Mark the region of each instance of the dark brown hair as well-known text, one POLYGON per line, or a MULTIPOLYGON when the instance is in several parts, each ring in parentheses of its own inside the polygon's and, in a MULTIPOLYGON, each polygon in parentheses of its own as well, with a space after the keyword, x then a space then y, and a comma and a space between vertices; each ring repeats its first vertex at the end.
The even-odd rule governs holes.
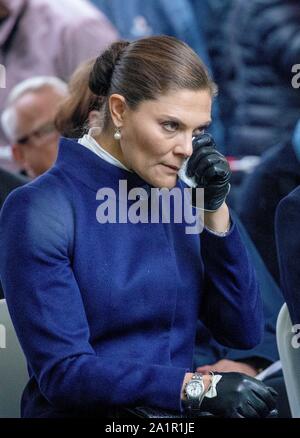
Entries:
POLYGON ((193 90, 208 90, 213 97, 216 93, 216 86, 210 77, 203 63, 194 51, 187 45, 174 37, 164 36, 154 36, 130 42, 122 41, 113 43, 108 49, 97 58, 89 78, 89 87, 92 92, 103 99, 102 109, 104 113, 104 129, 108 128, 111 119, 108 107, 108 97, 115 93, 122 95, 126 100, 127 105, 133 110, 144 100, 151 100, 172 90, 186 89, 193 90))
POLYGON ((65 137, 77 138, 81 137, 88 128, 88 120, 89 112, 93 110, 99 110, 101 106, 101 99, 97 96, 89 89, 88 84, 90 74, 95 63, 96 57, 81 64, 72 75, 68 87, 69 91, 68 95, 61 104, 55 120, 55 124, 58 131, 65 137))

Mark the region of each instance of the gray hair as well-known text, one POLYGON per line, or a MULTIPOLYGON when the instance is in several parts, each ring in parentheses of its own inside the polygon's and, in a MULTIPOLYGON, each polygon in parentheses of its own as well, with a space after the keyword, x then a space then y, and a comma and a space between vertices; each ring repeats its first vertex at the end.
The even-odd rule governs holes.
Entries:
POLYGON ((11 91, 8 96, 5 107, 1 115, 1 122, 2 128, 5 134, 10 141, 14 141, 14 133, 16 129, 17 121, 17 115, 15 109, 15 104, 24 94, 32 92, 37 92, 47 87, 51 88, 60 94, 64 96, 68 93, 68 87, 66 83, 60 79, 56 77, 48 76, 37 76, 25 80, 16 85, 11 91))

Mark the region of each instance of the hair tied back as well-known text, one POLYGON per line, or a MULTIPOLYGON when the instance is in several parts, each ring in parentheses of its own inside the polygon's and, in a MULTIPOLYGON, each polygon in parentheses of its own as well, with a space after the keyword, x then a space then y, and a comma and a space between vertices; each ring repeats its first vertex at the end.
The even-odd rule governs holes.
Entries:
POLYGON ((92 92, 98 96, 107 96, 110 88, 113 74, 116 66, 119 62, 125 50, 129 46, 130 42, 126 41, 118 41, 113 44, 99 56, 97 58, 90 74, 89 81, 89 87, 92 92))

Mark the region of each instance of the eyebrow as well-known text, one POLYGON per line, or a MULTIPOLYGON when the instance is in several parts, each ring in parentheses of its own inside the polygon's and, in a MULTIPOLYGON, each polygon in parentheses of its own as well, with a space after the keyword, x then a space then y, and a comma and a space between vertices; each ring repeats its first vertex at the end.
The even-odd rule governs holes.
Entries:
MULTIPOLYGON (((182 125, 182 126, 186 126, 186 124, 176 117, 165 114, 166 115, 162 115, 161 118, 164 118, 168 120, 176 122, 182 125)), ((204 128, 208 128, 212 122, 211 118, 210 120, 199 125, 194 129, 199 129, 199 128, 203 129, 204 128)))

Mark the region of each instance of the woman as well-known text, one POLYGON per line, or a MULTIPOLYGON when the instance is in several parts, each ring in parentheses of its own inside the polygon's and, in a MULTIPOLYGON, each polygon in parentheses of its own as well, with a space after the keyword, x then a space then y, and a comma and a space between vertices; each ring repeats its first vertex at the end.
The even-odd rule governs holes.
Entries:
POLYGON ((210 121, 211 103, 215 88, 198 56, 187 46, 173 37, 149 37, 132 43, 116 42, 96 60, 89 81, 91 91, 99 97, 99 130, 76 141, 62 138, 56 164, 47 174, 11 194, 4 207, 0 222, 1 278, 12 318, 29 366, 30 378, 22 399, 22 417, 94 416, 101 414, 114 415, 114 409, 143 406, 173 411, 185 415, 185 410, 205 411, 224 416, 266 416, 275 404, 275 394, 262 384, 237 372, 212 377, 192 374, 192 358, 197 319, 200 315, 217 340, 226 345, 249 349, 260 342, 262 325, 261 302, 255 277, 235 224, 231 220, 225 200, 228 190, 229 169, 225 158, 217 152, 212 139, 202 133, 210 121), (188 157, 187 173, 196 187, 205 186, 205 228, 201 235, 186 232, 186 221, 147 220, 161 202, 156 189, 177 189, 183 194, 184 186, 177 173, 188 157), (136 191, 140 196, 139 208, 132 201, 136 191), (140 220, 133 214, 143 210, 140 220))

